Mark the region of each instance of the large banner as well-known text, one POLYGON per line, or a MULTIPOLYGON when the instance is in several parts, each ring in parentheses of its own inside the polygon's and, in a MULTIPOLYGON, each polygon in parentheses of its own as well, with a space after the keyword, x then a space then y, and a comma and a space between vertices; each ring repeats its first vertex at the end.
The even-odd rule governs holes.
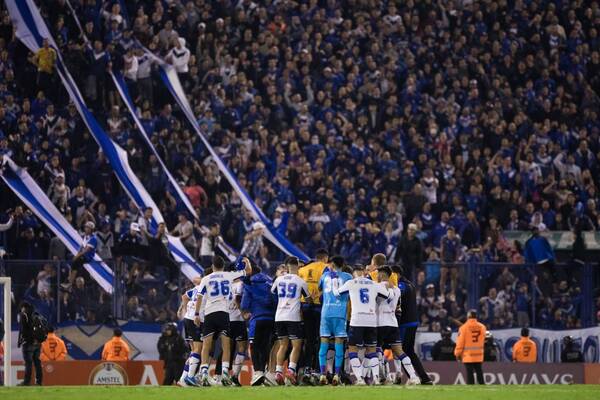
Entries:
MULTIPOLYGON (((576 330, 554 331, 535 329, 530 329, 531 337, 538 345, 538 363, 560 363, 561 342, 564 336, 570 335, 583 351, 585 363, 600 363, 600 327, 576 330)), ((78 360, 90 360, 99 359, 105 342, 111 339, 113 328, 103 325, 88 325, 72 323, 63 325, 57 330, 57 334, 65 340, 70 358, 78 360)), ((119 326, 123 331, 124 339, 130 344, 132 360, 158 360, 158 354, 156 346, 160 333, 160 325, 122 321, 119 326)), ((520 336, 520 329, 492 330, 494 339, 500 350, 500 361, 512 361, 512 347, 520 336)), ((431 361, 431 348, 440 338, 439 333, 417 333, 415 349, 423 360, 431 361)), ((13 330, 12 351, 12 357, 13 361, 22 360, 21 350, 16 347, 18 333, 13 330)))
MULTIPOLYGON (((139 361, 117 362, 89 361, 65 361, 61 362, 43 362, 44 386, 63 385, 156 385, 162 384, 164 374, 163 363, 159 361, 139 361)), ((485 383, 506 385, 519 384, 600 384, 600 364, 526 364, 504 363, 484 363, 483 367, 485 383)), ((435 384, 444 384, 453 385, 466 383, 466 372, 464 366, 457 362, 425 362, 424 367, 435 384)), ((13 362, 11 381, 15 385, 22 381, 24 374, 24 366, 22 361, 13 362)), ((246 361, 240 375, 240 382, 244 385, 249 385, 253 371, 250 361, 246 361)), ((214 371, 213 364, 210 369, 211 375, 214 371)))
MULTIPOLYGON (((562 340, 565 336, 570 335, 579 346, 583 352, 585 362, 592 363, 600 363, 600 327, 594 327, 585 329, 554 331, 550 330, 530 329, 530 337, 536 342, 538 350, 538 362, 545 363, 559 363, 561 350, 562 340)), ((500 350, 500 361, 512 361, 512 348, 515 343, 520 337, 520 329, 493 330, 492 332, 494 339, 500 350)), ((415 347, 418 354, 425 360, 431 360, 431 350, 434 344, 441 339, 440 334, 436 333, 417 333, 415 347)), ((453 339, 456 340, 456 333, 453 333, 453 339)))

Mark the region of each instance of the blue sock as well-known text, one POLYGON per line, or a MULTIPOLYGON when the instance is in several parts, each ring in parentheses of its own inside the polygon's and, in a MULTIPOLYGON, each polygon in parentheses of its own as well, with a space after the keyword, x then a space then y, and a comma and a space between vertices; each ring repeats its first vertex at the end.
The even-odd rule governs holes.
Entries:
POLYGON ((340 374, 344 361, 344 344, 342 343, 336 343, 335 346, 335 374, 340 374))
POLYGON ((322 342, 320 343, 319 354, 319 358, 320 370, 321 374, 325 375, 327 368, 327 354, 329 347, 329 343, 322 342))

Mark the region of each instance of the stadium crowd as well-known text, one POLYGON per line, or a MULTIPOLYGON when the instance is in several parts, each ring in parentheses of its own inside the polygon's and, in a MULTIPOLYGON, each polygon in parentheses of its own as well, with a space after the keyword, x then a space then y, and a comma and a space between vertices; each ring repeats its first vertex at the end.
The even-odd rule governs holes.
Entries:
MULTIPOLYGON (((66 0, 38 2, 68 67, 92 111, 113 139, 127 151, 131 166, 159 206, 170 231, 181 237, 187 249, 201 260, 211 260, 218 235, 262 267, 284 255, 254 233, 259 230, 185 121, 156 74, 156 66, 138 47, 140 43, 175 66, 204 132, 254 200, 289 239, 313 258, 320 247, 359 263, 380 252, 410 268, 418 288, 422 330, 438 331, 466 319, 464 279, 457 279, 455 264, 473 259, 488 262, 534 263, 538 259, 502 235, 507 230, 596 230, 600 225, 598 190, 600 175, 600 38, 600 9, 597 1, 375 1, 371 0, 279 1, 228 0, 116 1, 70 0, 89 41, 84 41, 66 0), (179 210, 158 162, 142 141, 106 70, 122 71, 148 134, 200 216, 199 222, 179 210), (425 262, 442 263, 440 280, 429 275, 425 262)), ((0 152, 27 169, 69 221, 81 231, 87 222, 95 223, 99 256, 124 267, 117 269, 129 295, 125 310, 131 318, 160 322, 174 318, 177 298, 170 289, 145 284, 166 272, 148 261, 143 212, 132 205, 63 89, 56 72, 56 51, 46 45, 33 55, 16 39, 4 5, 0 25, 0 152), (171 311, 158 312, 157 306, 172 299, 171 311)), ((488 275, 480 307, 489 327, 527 326, 532 317, 532 293, 537 292, 536 320, 549 329, 579 326, 580 285, 572 274, 553 273, 548 284, 506 269, 488 275)), ((0 200, 7 258, 67 260, 67 250, 2 186, 0 200)), ((66 306, 62 318, 107 318, 111 307, 107 294, 84 289, 85 302, 77 299, 78 288, 93 285, 82 277, 60 296, 66 306)), ((57 287, 39 288, 58 269, 49 263, 39 273, 26 294, 51 303, 57 287)))

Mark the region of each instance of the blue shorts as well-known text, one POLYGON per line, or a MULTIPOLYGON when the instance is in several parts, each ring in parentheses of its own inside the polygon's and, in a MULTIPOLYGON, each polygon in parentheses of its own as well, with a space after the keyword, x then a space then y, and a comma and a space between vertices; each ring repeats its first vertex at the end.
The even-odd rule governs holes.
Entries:
POLYGON ((346 324, 346 318, 322 318, 320 326, 320 336, 329 338, 330 337, 334 337, 343 338, 347 337, 346 324))

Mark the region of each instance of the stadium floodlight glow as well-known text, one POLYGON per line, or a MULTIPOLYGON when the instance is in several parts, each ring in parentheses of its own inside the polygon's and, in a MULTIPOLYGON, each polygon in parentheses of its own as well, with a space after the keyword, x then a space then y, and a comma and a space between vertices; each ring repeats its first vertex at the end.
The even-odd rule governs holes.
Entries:
POLYGON ((3 319, 5 332, 3 342, 4 349, 3 376, 4 386, 11 386, 12 382, 11 359, 11 282, 11 278, 7 277, 0 277, 0 287, 3 292, 4 318, 3 319))

